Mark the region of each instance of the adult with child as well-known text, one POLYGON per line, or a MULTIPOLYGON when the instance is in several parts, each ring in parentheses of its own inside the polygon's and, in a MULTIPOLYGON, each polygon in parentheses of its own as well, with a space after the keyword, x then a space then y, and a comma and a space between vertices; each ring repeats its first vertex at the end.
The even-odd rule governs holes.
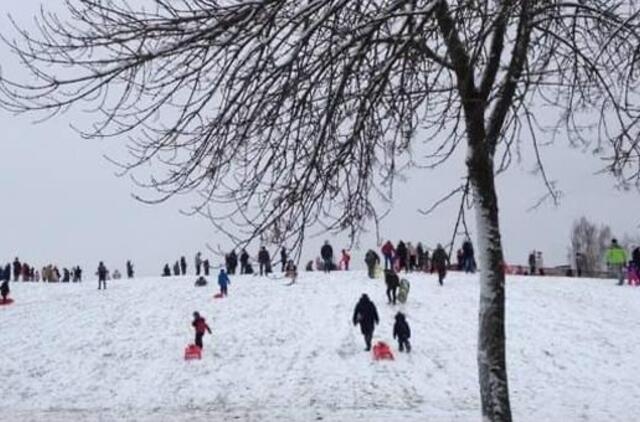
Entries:
POLYGON ((354 325, 355 326, 359 324, 366 346, 365 351, 370 351, 372 339, 375 327, 379 322, 378 314, 375 305, 366 294, 363 294, 355 307, 352 320, 354 325))

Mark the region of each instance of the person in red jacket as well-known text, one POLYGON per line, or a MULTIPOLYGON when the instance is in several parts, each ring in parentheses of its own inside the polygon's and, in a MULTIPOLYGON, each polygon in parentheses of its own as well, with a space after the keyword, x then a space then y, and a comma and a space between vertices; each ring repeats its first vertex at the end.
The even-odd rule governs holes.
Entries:
POLYGON ((393 245, 390 241, 388 241, 382 246, 381 251, 384 257, 384 269, 386 270, 391 268, 392 270, 393 266, 393 256, 395 253, 395 249, 393 245))
POLYGON ((348 251, 344 249, 342 251, 341 262, 341 266, 343 270, 348 271, 351 257, 348 251))
POLYGON ((195 328, 196 333, 195 334, 195 345, 202 349, 203 345, 202 339, 205 333, 205 331, 211 334, 211 330, 204 318, 200 316, 199 312, 193 312, 194 320, 191 325, 195 328))

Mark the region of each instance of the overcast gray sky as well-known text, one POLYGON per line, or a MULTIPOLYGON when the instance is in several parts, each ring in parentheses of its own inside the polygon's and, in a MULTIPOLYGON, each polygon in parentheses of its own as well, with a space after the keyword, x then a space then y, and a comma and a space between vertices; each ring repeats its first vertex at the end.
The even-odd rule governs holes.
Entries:
MULTIPOLYGON (((0 109, 0 124, 3 129, 0 139, 0 220, 2 224, 0 247, 0 263, 18 256, 39 267, 50 262, 65 266, 79 264, 92 272, 100 259, 110 267, 123 269, 126 259, 132 258, 140 275, 158 275, 165 262, 173 262, 184 253, 192 263, 193 254, 198 250, 206 251, 205 245, 230 245, 204 219, 182 216, 178 211, 191 205, 185 198, 175 198, 167 203, 153 206, 141 204, 131 197, 135 187, 128 179, 115 177, 116 168, 103 158, 104 154, 123 154, 125 141, 84 141, 68 126, 74 122, 89 123, 93 117, 78 110, 39 124, 33 124, 34 116, 14 116, 0 109)), ((566 263, 569 230, 573 220, 583 215, 596 222, 609 224, 616 236, 622 237, 625 232, 638 237, 640 220, 640 195, 637 191, 623 192, 614 189, 615 181, 610 175, 595 175, 603 164, 590 153, 571 149, 561 140, 543 150, 547 171, 563 193, 559 207, 547 203, 534 211, 527 211, 546 191, 538 177, 530 173, 535 163, 526 157, 523 163, 514 163, 509 172, 498 179, 501 225, 507 262, 524 263, 531 248, 543 251, 546 266, 566 263)), ((428 217, 421 216, 416 210, 427 207, 459 179, 463 162, 455 162, 436 170, 414 170, 408 176, 408 181, 397 186, 392 211, 383 222, 381 233, 384 238, 422 241, 431 246, 449 241, 458 204, 445 205, 428 217)), ((40 0, 4 1, 3 10, 27 25, 40 6, 40 0)), ((303 255, 311 259, 324 239, 331 238, 336 249, 346 246, 346 239, 321 235, 308 241, 303 255)), ((19 77, 19 66, 3 44, 0 48, 2 72, 19 77)), ((363 248, 374 246, 374 231, 362 237, 363 248)), ((354 251, 354 260, 359 266, 364 252, 354 251)), ((6 14, 0 19, 0 28, 8 28, 6 14)), ((46 7, 59 7, 61 2, 46 2, 46 7)), ((213 264, 222 263, 221 257, 214 257, 213 264)))

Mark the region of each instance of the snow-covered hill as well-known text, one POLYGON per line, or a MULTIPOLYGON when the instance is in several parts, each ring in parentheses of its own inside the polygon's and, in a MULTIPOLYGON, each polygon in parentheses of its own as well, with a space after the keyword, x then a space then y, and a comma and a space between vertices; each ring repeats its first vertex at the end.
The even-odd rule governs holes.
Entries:
MULTIPOLYGON (((295 286, 285 286, 285 281, 249 276, 233 276, 228 299, 213 300, 214 286, 193 287, 193 277, 111 281, 107 291, 98 291, 96 283, 48 285, 23 283, 12 284, 13 305, 0 308, 0 421, 9 421, 371 421, 471 421, 480 419, 475 355, 478 293, 477 278, 452 273, 441 288, 432 275, 408 275, 413 287, 407 305, 388 306, 382 280, 368 280, 363 272, 335 273, 303 273, 295 286), (375 301, 382 320, 374 335, 393 344, 396 361, 375 363, 364 349, 363 337, 350 321, 355 303, 364 291, 375 301), (202 361, 183 361, 184 346, 192 341, 191 314, 198 309, 210 323, 214 335, 206 337, 202 361), (412 331, 412 354, 399 354, 391 337, 393 316, 398 309, 406 312, 412 331)), ((508 279, 508 368, 514 418, 520 421, 635 421, 640 413, 640 288, 614 286, 614 281, 524 277, 508 279)))

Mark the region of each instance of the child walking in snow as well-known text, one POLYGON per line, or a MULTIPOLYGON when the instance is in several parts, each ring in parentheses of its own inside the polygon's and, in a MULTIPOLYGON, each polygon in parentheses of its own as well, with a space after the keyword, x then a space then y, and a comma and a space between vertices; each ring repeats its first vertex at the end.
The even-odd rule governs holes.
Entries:
POLYGON ((398 312, 395 317, 395 323, 393 329, 393 339, 398 338, 399 351, 402 352, 406 349, 407 354, 411 351, 411 346, 409 342, 409 339, 411 335, 409 326, 403 313, 398 312))
POLYGON ((220 294, 223 296, 227 296, 227 288, 230 283, 230 280, 227 274, 224 269, 220 269, 220 272, 218 276, 218 283, 220 287, 220 294))
POLYGON ((195 345, 202 349, 203 345, 202 339, 205 333, 205 331, 211 334, 211 330, 204 318, 200 316, 199 312, 193 312, 194 320, 191 325, 195 328, 195 345))

